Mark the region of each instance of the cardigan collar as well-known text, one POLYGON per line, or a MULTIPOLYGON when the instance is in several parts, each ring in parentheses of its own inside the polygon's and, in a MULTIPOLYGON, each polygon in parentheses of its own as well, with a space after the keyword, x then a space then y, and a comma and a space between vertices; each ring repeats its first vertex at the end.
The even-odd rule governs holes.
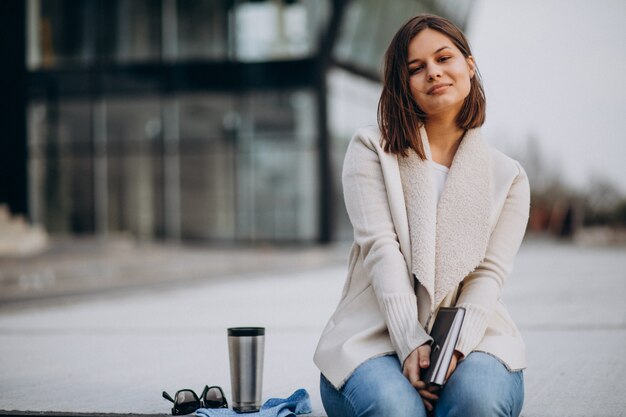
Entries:
MULTIPOLYGON (((429 294, 431 311, 435 310, 451 289, 455 289, 463 279, 479 265, 485 255, 490 233, 489 219, 491 210, 491 165, 489 149, 482 136, 480 128, 467 130, 458 148, 449 171, 443 191, 438 202, 435 190, 435 179, 427 162, 423 160, 411 149, 407 157, 397 156, 408 219, 411 253, 411 272, 429 294)), ((432 160, 430 148, 425 128, 421 126, 420 131, 427 159, 432 160)))

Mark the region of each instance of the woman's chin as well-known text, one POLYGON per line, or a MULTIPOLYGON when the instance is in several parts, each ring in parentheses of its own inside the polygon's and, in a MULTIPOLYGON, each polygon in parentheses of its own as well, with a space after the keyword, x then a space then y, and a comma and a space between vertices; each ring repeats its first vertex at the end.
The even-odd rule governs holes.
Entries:
POLYGON ((436 103, 436 105, 431 105, 425 108, 425 112, 429 118, 439 118, 443 117, 447 115, 452 115, 456 116, 460 110, 462 106, 462 101, 460 102, 453 101, 447 102, 443 101, 440 103, 436 103))

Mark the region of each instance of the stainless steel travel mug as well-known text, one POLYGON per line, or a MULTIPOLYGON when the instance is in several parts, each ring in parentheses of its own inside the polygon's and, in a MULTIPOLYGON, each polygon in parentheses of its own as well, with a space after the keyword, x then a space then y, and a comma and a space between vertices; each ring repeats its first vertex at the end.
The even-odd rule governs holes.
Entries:
POLYGON ((228 340, 232 396, 232 406, 234 411, 241 413, 258 411, 261 407, 264 352, 264 342, 265 328, 259 327, 237 327, 228 329, 228 340))

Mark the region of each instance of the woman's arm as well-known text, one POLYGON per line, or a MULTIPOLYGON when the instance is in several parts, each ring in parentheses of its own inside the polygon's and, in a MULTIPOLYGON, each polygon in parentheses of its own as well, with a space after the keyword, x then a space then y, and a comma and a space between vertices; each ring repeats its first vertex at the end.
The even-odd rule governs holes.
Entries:
POLYGON ((479 343, 483 337, 490 318, 500 297, 501 291, 505 281, 513 266, 515 257, 518 251, 524 236, 529 215, 530 193, 528 178, 522 167, 518 164, 519 171, 510 188, 496 225, 491 235, 485 257, 479 266, 464 279, 456 307, 466 307, 466 313, 459 340, 455 348, 466 357, 479 343))
POLYGON ((354 239, 361 249, 365 268, 368 273, 395 350, 403 364, 408 355, 418 347, 431 340, 429 336, 418 322, 417 302, 412 279, 401 251, 392 218, 381 164, 378 152, 382 152, 368 138, 365 130, 359 130, 351 140, 344 161, 342 179, 344 197, 347 211, 354 230, 354 239))

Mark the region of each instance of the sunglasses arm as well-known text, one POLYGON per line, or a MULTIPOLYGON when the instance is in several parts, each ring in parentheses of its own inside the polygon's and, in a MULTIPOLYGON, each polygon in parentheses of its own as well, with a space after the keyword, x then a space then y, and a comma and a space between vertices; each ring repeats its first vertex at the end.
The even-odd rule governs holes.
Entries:
POLYGON ((163 391, 162 394, 163 398, 164 398, 173 403, 175 403, 174 399, 165 391, 163 391))

